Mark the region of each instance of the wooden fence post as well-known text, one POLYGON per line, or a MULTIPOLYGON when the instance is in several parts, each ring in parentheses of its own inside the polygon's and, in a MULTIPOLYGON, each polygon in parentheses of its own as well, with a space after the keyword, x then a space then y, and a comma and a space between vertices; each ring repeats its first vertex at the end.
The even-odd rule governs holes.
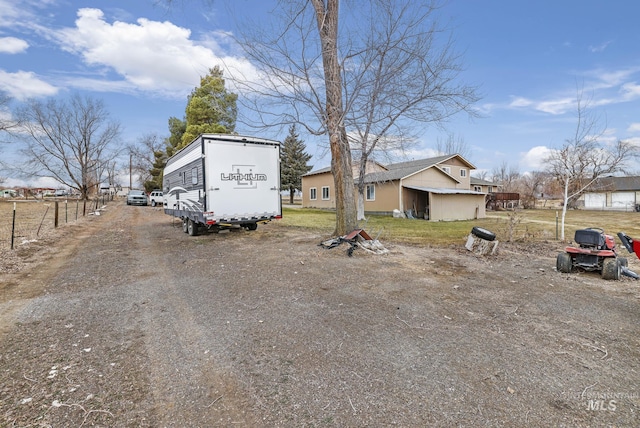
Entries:
POLYGON ((13 218, 12 223, 11 242, 11 250, 15 249, 14 248, 15 227, 16 211, 16 204, 14 201, 13 208, 13 218))

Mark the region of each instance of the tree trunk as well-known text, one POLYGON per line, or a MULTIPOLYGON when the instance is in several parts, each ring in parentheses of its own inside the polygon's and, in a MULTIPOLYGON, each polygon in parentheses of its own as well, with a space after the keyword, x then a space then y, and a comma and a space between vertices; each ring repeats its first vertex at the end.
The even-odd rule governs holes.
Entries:
POLYGON ((339 236, 344 235, 356 228, 357 223, 351 155, 343 118, 342 86, 337 46, 338 34, 339 0, 312 0, 316 15, 317 23, 321 41, 326 95, 326 118, 329 137, 330 149, 332 157, 331 164, 335 187, 336 225, 335 234, 339 236))
POLYGON ((365 215, 364 202, 364 194, 363 192, 359 190, 358 193, 357 214, 357 221, 366 220, 365 215))
POLYGON ((565 177, 564 184, 564 200, 561 218, 561 242, 565 242, 565 219, 566 215, 567 207, 569 200, 568 194, 569 188, 568 189, 569 183, 569 178, 565 177))
POLYGON ((290 204, 293 205, 294 203, 294 197, 295 189, 292 185, 289 189, 289 196, 290 204))

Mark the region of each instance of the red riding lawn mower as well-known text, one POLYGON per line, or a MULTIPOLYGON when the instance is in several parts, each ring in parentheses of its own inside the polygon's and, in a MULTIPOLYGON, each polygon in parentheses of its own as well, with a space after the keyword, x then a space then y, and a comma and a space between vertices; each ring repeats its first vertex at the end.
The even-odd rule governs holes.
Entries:
MULTIPOLYGON (((618 280, 622 274, 635 279, 640 279, 639 275, 628 269, 628 263, 627 259, 618 255, 613 236, 605 234, 601 228, 588 228, 575 231, 574 240, 578 247, 566 247, 564 253, 558 254, 556 264, 557 272, 569 273, 576 268, 587 271, 600 271, 603 279, 608 280, 618 280)), ((619 231, 618 236, 625 247, 630 253, 635 253, 640 259, 640 241, 636 241, 624 233, 619 231)))

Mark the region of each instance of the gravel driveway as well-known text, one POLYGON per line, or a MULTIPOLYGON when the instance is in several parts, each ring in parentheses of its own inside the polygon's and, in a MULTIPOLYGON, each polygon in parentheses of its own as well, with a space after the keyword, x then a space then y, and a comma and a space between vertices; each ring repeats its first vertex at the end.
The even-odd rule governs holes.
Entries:
POLYGON ((118 427, 247 427, 602 426, 640 426, 640 288, 636 280, 604 281, 596 273, 562 274, 555 271, 556 242, 528 247, 502 244, 497 256, 480 257, 466 251, 462 242, 443 249, 384 243, 391 253, 382 257, 357 250, 348 258, 343 247, 327 250, 316 245, 325 237, 271 223, 253 232, 241 231, 190 237, 160 209, 117 204, 82 224, 66 227, 31 254, 32 262, 19 271, 2 275, 0 288, 0 426, 41 427, 101 426, 118 427))

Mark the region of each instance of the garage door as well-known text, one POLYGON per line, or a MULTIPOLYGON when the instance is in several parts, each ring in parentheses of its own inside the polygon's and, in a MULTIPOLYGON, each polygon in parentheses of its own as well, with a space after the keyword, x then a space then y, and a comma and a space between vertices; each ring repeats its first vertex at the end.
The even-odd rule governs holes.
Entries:
POLYGON ((602 193, 585 193, 585 209, 606 209, 606 194, 602 193))
POLYGON ((635 192, 615 192, 611 194, 612 198, 612 208, 617 209, 623 209, 628 210, 632 209, 635 205, 635 192))

